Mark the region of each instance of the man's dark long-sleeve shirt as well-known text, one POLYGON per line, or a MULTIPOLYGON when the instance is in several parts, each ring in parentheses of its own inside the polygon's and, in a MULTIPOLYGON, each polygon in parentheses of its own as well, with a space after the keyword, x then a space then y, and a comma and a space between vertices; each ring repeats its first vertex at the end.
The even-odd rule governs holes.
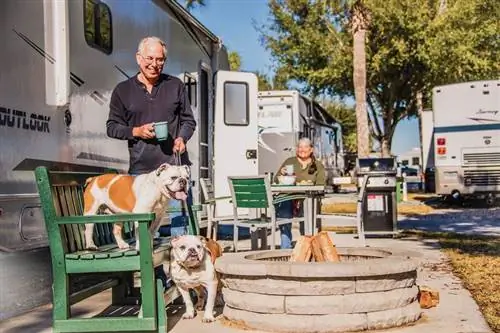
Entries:
MULTIPOLYGON (((130 160, 129 173, 145 173, 153 171, 162 163, 175 164, 172 147, 174 140, 178 137, 183 137, 185 144, 191 138, 196 127, 196 123, 182 80, 170 75, 162 74, 160 78, 154 86, 150 94, 142 83, 138 80, 137 75, 117 85, 111 96, 109 117, 106 124, 108 136, 114 138, 128 141, 130 160), (154 138, 147 140, 133 137, 132 132, 133 128, 149 123, 167 121, 169 135, 166 141, 159 141, 154 138)), ((181 158, 183 164, 190 164, 186 151, 181 158)))

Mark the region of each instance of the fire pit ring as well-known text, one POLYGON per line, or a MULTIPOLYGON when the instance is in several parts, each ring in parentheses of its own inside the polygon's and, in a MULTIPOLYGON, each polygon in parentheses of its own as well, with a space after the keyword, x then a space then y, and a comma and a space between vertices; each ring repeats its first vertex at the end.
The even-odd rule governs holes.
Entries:
POLYGON ((225 304, 223 315, 228 320, 253 329, 287 333, 303 332, 342 332, 389 328, 414 322, 420 318, 421 310, 417 299, 418 289, 416 282, 418 263, 414 258, 416 254, 405 251, 382 248, 368 248, 340 247, 336 249, 342 262, 288 262, 292 250, 280 250, 232 253, 225 254, 216 261, 216 271, 221 274, 225 304))

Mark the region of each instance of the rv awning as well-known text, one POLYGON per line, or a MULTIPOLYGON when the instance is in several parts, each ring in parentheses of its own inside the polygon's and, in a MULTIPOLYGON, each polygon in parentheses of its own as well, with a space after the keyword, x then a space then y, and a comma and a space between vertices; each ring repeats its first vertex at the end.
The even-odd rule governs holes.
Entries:
POLYGON ((191 36, 205 51, 210 58, 212 55, 212 51, 213 45, 221 44, 221 40, 199 21, 192 15, 181 5, 177 1, 173 0, 164 0, 164 2, 173 15, 186 30, 191 36))

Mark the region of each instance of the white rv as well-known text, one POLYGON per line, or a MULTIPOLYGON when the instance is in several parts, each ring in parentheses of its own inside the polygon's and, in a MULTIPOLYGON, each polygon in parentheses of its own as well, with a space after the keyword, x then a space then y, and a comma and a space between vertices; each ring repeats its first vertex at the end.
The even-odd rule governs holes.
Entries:
MULTIPOLYGON (((7 251, 27 250, 47 246, 47 240, 33 172, 37 166, 43 165, 55 170, 104 172, 108 168, 124 171, 128 169, 127 142, 106 137, 105 123, 108 115, 110 94, 117 83, 136 74, 137 68, 135 57, 138 42, 142 37, 154 35, 167 41, 168 55, 165 71, 178 76, 185 81, 197 122, 197 130, 188 144, 188 152, 193 163, 192 172, 194 201, 200 203, 199 177, 211 177, 216 185, 215 195, 229 195, 227 176, 241 174, 248 175, 257 174, 257 77, 251 73, 230 72, 226 50, 219 39, 174 0, 161 0, 123 1, 119 0, 34 0, 30 1, 4 0, 0 2, 1 40, 0 61, 2 65, 0 80, 0 139, 1 145, 0 168, 0 249, 7 251)), ((220 210, 232 212, 228 202, 220 210)))
POLYGON ((259 137, 258 157, 260 174, 275 173, 286 158, 294 156, 296 144, 301 137, 309 137, 314 144, 316 157, 324 164, 327 175, 327 185, 336 188, 334 181, 336 177, 345 176, 345 159, 342 138, 342 125, 331 116, 316 102, 294 90, 286 91, 262 91, 258 93, 258 115, 259 137))
MULTIPOLYGON (((434 157, 436 193, 457 198, 461 196, 485 196, 491 203, 500 193, 500 80, 470 82, 434 87, 433 92, 433 142, 429 146, 434 148, 434 157)), ((431 158, 428 162, 432 162, 431 158)))

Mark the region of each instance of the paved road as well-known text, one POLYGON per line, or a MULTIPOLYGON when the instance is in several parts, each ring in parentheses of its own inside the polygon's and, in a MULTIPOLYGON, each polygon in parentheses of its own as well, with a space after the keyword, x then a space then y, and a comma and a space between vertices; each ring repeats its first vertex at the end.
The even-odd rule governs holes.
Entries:
POLYGON ((428 215, 412 217, 399 217, 399 227, 403 229, 415 229, 427 231, 458 232, 456 233, 474 234, 500 236, 500 208, 492 208, 488 209, 471 209, 449 210, 440 210, 428 215))
POLYGON ((51 284, 52 282, 49 250, 47 248, 39 250, 19 253, 10 253, 0 252, 0 321, 24 312, 43 304, 51 303, 51 284))

